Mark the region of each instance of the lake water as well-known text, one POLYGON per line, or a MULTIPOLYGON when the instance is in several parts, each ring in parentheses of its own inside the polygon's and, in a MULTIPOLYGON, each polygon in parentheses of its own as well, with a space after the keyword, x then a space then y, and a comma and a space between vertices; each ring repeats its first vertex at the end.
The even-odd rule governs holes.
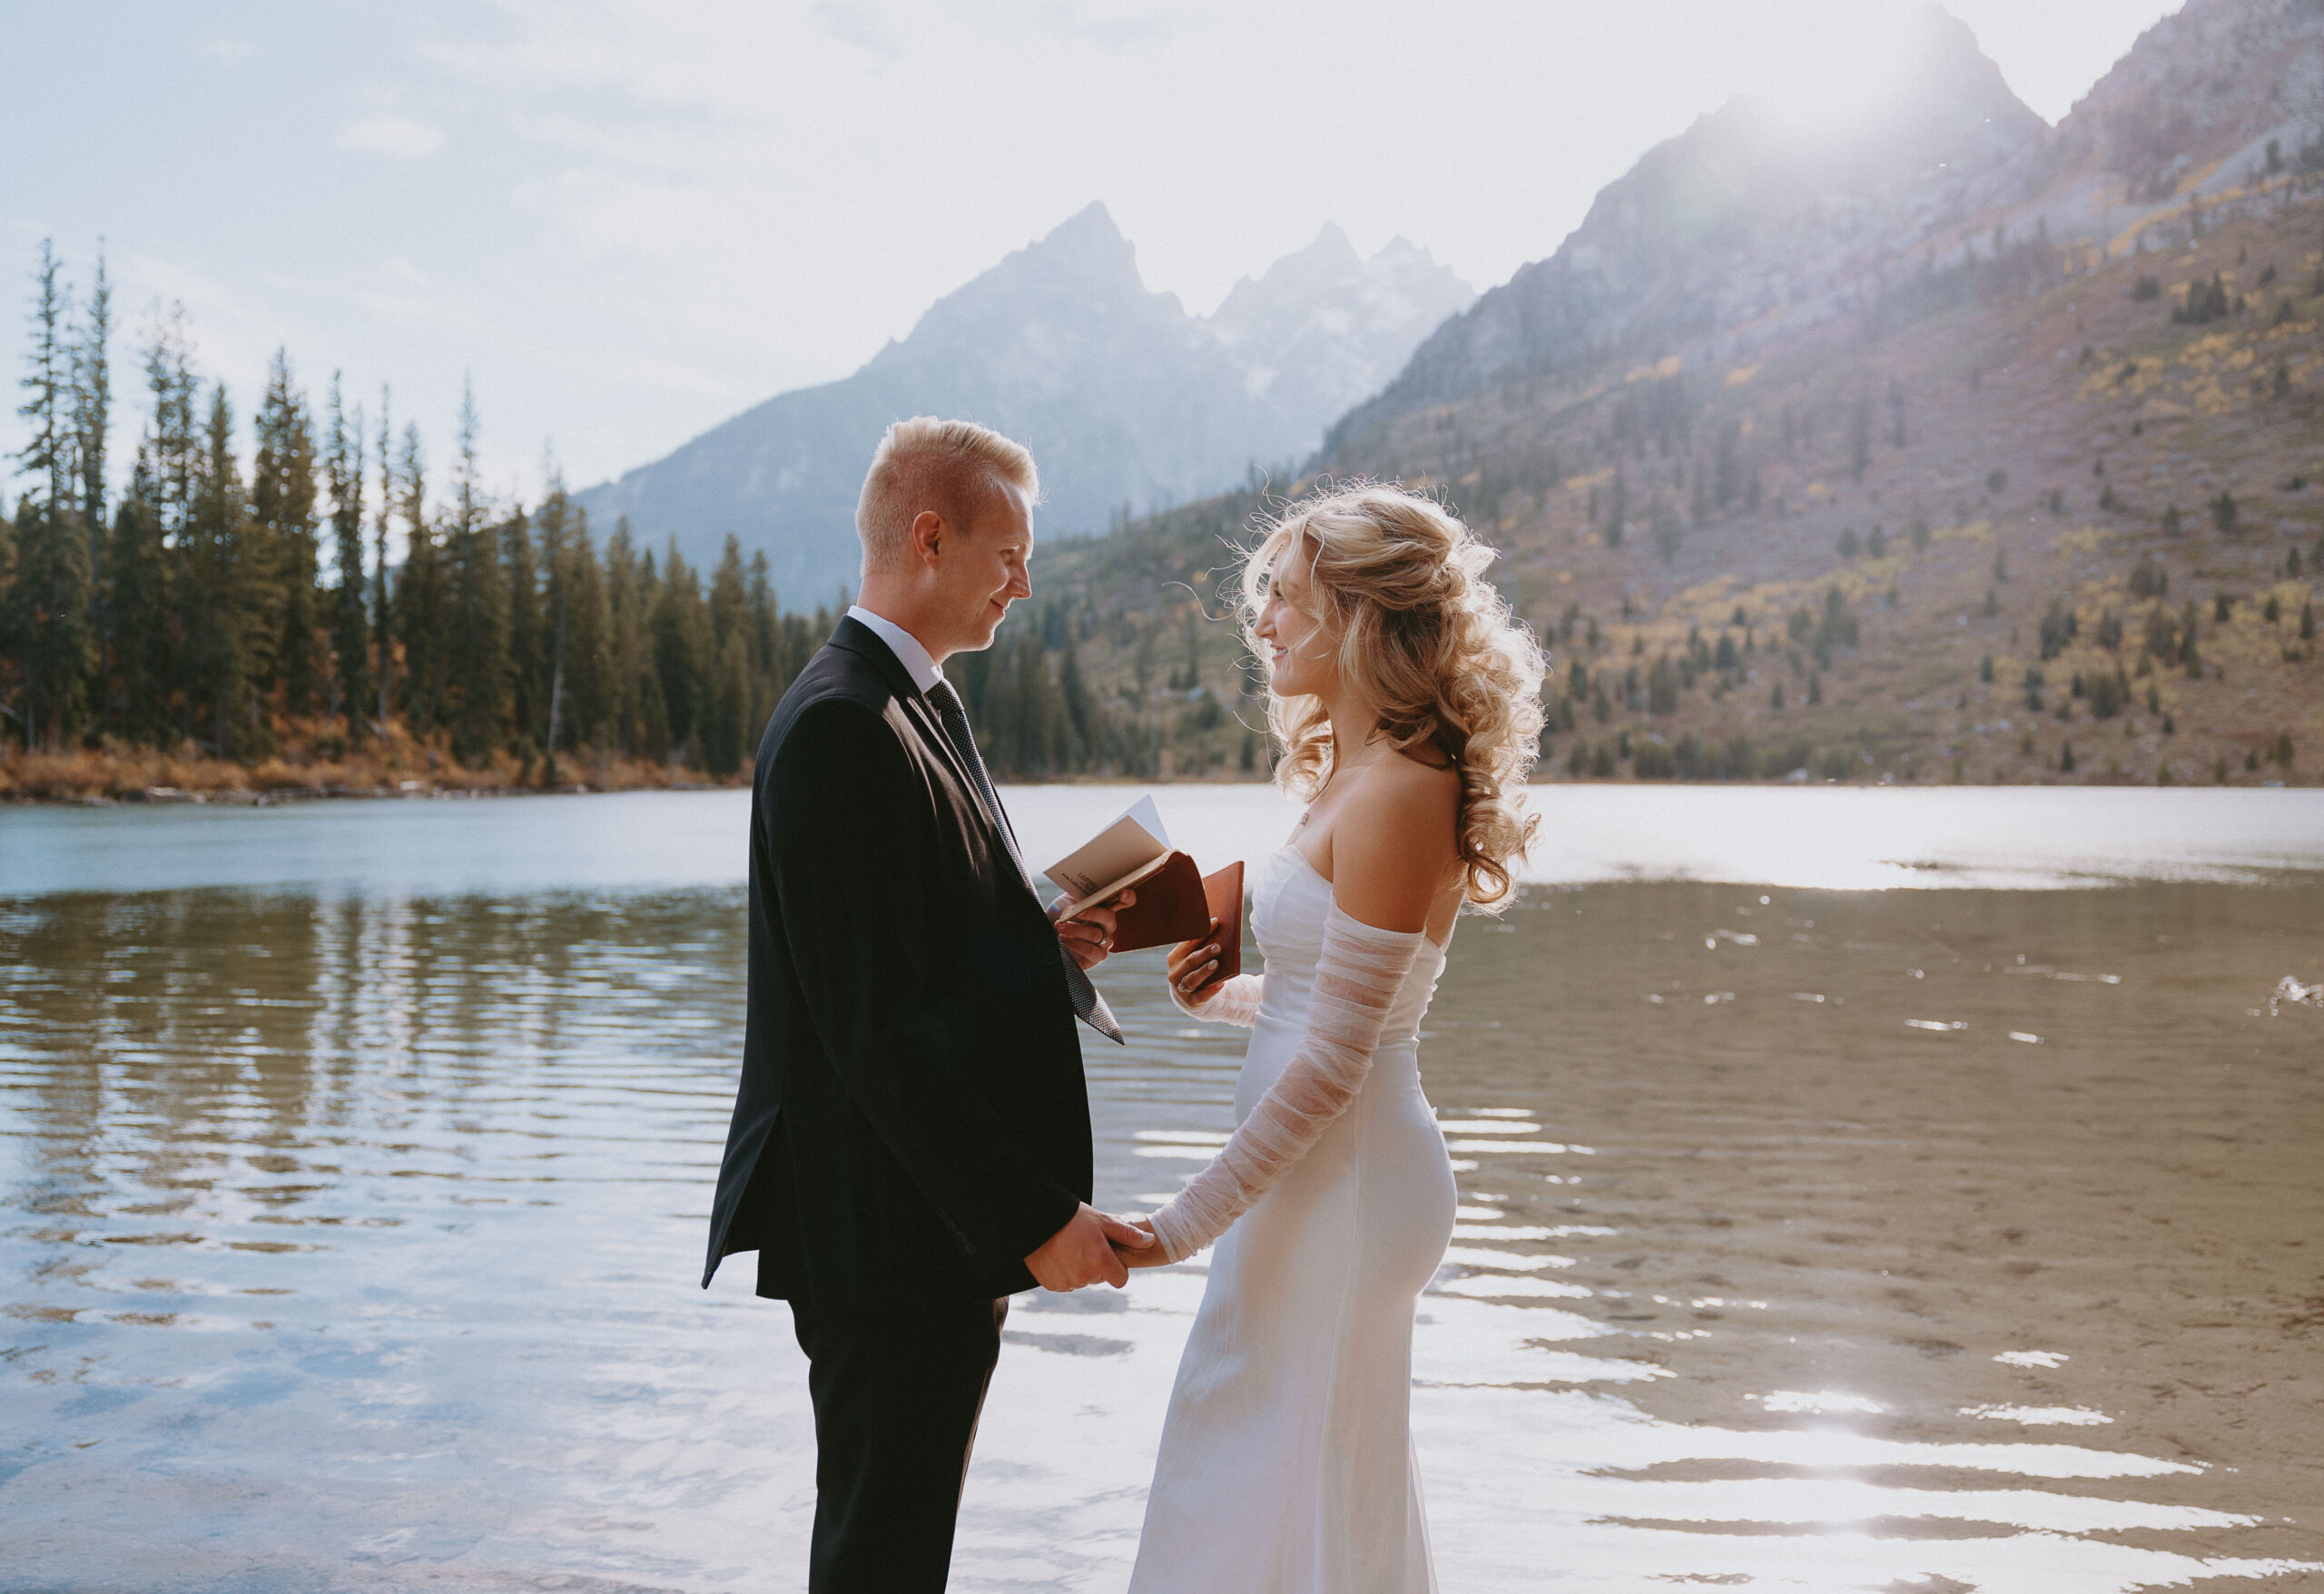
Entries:
MULTIPOLYGON (((1415 1437, 1447 1591, 1735 1587, 1931 1594, 2324 1588, 2324 793, 1557 787, 1520 906, 1462 922, 1424 1038, 1422 1066, 1458 1162, 1464 1213, 1416 1334, 1415 1437)), ((800 1585, 813 1495, 804 1376, 783 1308, 752 1297, 748 1264, 694 1288, 742 1024, 740 793, 0 812, 0 1589, 701 1590, 800 1585)), ((1125 1582, 1171 1373, 1203 1283, 1198 1264, 1137 1275, 1129 1290, 1019 1300, 967 1488, 955 1588, 1117 1591, 1125 1582)), ((1133 1044, 1088 1048, 1102 1202, 1150 1205, 1224 1137, 1240 1036, 1177 1016, 1149 952, 1117 959, 1100 977, 1133 1044)), ((1264 788, 1163 788, 1164 816, 1206 865, 1274 851, 1292 812, 1264 788)), ((1031 855, 1057 855, 1133 793, 1070 786, 1009 793, 1031 855)))

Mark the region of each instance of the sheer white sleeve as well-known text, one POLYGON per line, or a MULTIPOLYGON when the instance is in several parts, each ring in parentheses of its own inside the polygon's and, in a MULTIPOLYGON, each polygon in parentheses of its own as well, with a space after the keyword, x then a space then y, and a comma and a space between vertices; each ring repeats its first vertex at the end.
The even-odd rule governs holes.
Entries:
POLYGON ((1264 975, 1240 974, 1223 983, 1200 1005, 1191 1002, 1174 981, 1168 984, 1174 1004, 1186 1015, 1203 1020, 1251 1028, 1262 1004, 1264 993, 1264 975))
POLYGON ((1169 1260, 1181 1261, 1215 1240, 1309 1150, 1354 1098, 1367 1077, 1386 1014, 1420 950, 1423 935, 1376 930, 1349 917, 1334 905, 1327 918, 1304 1039, 1291 1060, 1219 1154, 1150 1220, 1169 1260))

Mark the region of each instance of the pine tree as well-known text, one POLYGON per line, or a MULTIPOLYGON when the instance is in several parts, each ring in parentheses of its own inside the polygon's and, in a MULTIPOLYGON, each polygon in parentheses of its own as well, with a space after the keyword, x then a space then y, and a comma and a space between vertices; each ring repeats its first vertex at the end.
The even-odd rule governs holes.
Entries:
POLYGON ((153 413, 152 426, 141 447, 141 458, 148 468, 151 498, 165 536, 175 537, 182 529, 190 511, 193 479, 200 450, 197 415, 200 383, 192 366, 191 340, 185 328, 183 306, 173 306, 158 320, 143 356, 146 381, 153 413))
POLYGON ((539 530, 539 556, 543 576, 543 644, 548 684, 548 699, 542 729, 544 749, 552 762, 559 747, 605 741, 614 708, 609 649, 611 625, 605 584, 592 545, 586 512, 571 503, 560 471, 552 459, 544 465, 547 488, 536 521, 539 530))
POLYGON ((114 727, 133 742, 160 743, 172 723, 172 704, 178 674, 177 627, 172 600, 171 566, 149 467, 141 458, 114 517, 107 561, 110 582, 108 613, 113 627, 114 727))
POLYGON ((454 756, 465 763, 479 758, 498 737, 507 710, 509 674, 507 599, 496 534, 488 524, 477 450, 478 429, 472 392, 464 382, 453 495, 444 544, 451 657, 448 676, 454 756))
POLYGON ((615 746, 623 756, 658 759, 666 755, 666 716, 655 669, 649 622, 658 585, 651 556, 637 554, 626 516, 617 518, 605 557, 615 746))
POLYGON ((649 621, 654 665, 666 718, 668 749, 693 763, 700 759, 700 735, 707 722, 716 657, 712 642, 709 614, 697 573, 684 558, 673 536, 649 621))
POLYGON ((110 729, 114 722, 113 694, 110 687, 113 634, 107 594, 110 576, 103 544, 109 521, 107 468, 111 409, 110 356, 112 288, 101 245, 84 315, 74 333, 71 356, 73 448, 79 478, 78 509, 88 548, 91 590, 91 625, 99 728, 110 729))
POLYGON ((280 692, 284 710, 295 718, 310 713, 320 682, 321 662, 319 629, 316 450, 312 422, 303 398, 295 389, 287 350, 279 349, 271 364, 266 389, 254 419, 256 443, 251 483, 251 511, 256 561, 263 566, 275 610, 254 628, 253 641, 263 653, 261 679, 280 692))
POLYGON ((446 642, 448 611, 444 552, 426 510, 424 452, 417 426, 407 424, 399 450, 395 471, 383 495, 402 520, 405 538, 404 557, 395 585, 393 610, 398 637, 402 648, 402 706, 407 727, 415 737, 427 738, 446 723, 446 642))
POLYGON ((724 539, 720 558, 713 572, 707 600, 714 644, 722 651, 727 639, 747 629, 749 619, 749 596, 747 582, 737 537, 730 532, 724 539))
POLYGON ((507 610, 509 694, 507 713, 512 739, 522 756, 529 756, 547 717, 549 691, 540 585, 541 564, 533 536, 531 517, 518 506, 499 526, 499 543, 507 610))
POLYGON ((391 458, 391 389, 383 383, 376 454, 380 477, 379 505, 375 526, 375 540, 371 583, 370 624, 377 707, 375 732, 384 744, 388 739, 391 700, 396 674, 394 653, 395 618, 389 583, 389 546, 396 477, 391 458))
POLYGON ((233 449, 233 424, 230 402, 222 384, 213 387, 199 453, 193 462, 187 521, 180 535, 181 607, 186 631, 186 704, 190 734, 207 719, 212 751, 219 757, 250 756, 262 750, 263 729, 257 723, 254 632, 265 616, 264 573, 252 558, 248 499, 233 449))
POLYGON ((182 306, 158 315, 142 359, 153 418, 141 441, 128 496, 113 523, 110 596, 123 728, 132 737, 156 743, 193 734, 195 660, 186 596, 193 588, 189 570, 187 536, 199 450, 195 418, 199 389, 182 306))
POLYGON ((81 526, 70 415, 72 352, 65 326, 68 305, 53 248, 44 240, 34 276, 33 344, 21 384, 29 396, 19 409, 32 434, 16 457, 22 472, 33 478, 34 494, 21 500, 14 528, 15 566, 11 588, 11 633, 25 676, 23 721, 27 746, 61 746, 83 729, 90 678, 97 662, 90 618, 93 592, 87 536, 81 526))
POLYGON ((593 546, 586 514, 576 507, 563 568, 566 571, 565 604, 565 703, 561 723, 569 727, 572 743, 602 746, 607 742, 616 694, 611 662, 612 625, 604 571, 593 546))
POLYGON ((753 701, 751 660, 753 630, 750 595, 737 538, 729 533, 711 580, 707 607, 714 681, 702 736, 706 770, 717 777, 732 776, 740 767, 751 743, 753 701))
POLYGON ((750 737, 751 685, 745 636, 739 627, 728 635, 719 650, 715 682, 703 737, 705 769, 714 776, 723 778, 734 774, 741 767, 750 737))
POLYGON ((350 739, 359 735, 372 696, 364 550, 364 483, 367 452, 359 408, 350 417, 342 405, 339 373, 334 372, 329 399, 329 423, 325 457, 326 485, 331 502, 330 517, 335 582, 329 605, 333 711, 344 713, 350 739))
MULTIPOLYGON (((539 729, 547 771, 544 782, 554 780, 555 756, 565 710, 566 648, 569 633, 572 591, 568 546, 569 501, 555 458, 544 455, 545 494, 536 521, 538 530, 537 554, 541 576, 541 665, 546 676, 547 700, 539 729)), ((519 720, 519 733, 529 733, 532 728, 519 720)))
POLYGON ((751 656, 754 694, 750 721, 753 747, 787 684, 791 674, 783 641, 782 628, 766 555, 763 548, 753 553, 750 567, 748 591, 751 656))

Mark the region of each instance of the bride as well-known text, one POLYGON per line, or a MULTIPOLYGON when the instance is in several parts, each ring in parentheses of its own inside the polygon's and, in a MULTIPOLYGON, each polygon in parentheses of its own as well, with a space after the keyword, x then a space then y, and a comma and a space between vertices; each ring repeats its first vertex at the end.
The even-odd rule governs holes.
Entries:
POLYGON ((1191 1015, 1253 1028, 1236 1093, 1237 1128, 1223 1152, 1147 1223, 1160 1245, 1120 1254, 1132 1267, 1182 1261, 1214 1242, 1206 1294, 1177 1378, 1151 1491, 1131 1594, 1416 1594, 1435 1587, 1409 1434, 1410 1346, 1415 1299, 1443 1260, 1457 1199, 1446 1147, 1418 1077, 1416 1036, 1462 904, 1493 910, 1512 895, 1511 871, 1538 822, 1522 816, 1520 787, 1536 754, 1542 657, 1482 574, 1492 553, 1435 503, 1398 488, 1364 486, 1293 505, 1250 556, 1242 579, 1246 638, 1270 668, 1269 725, 1282 750, 1277 779, 1310 807, 1256 882, 1251 922, 1266 972, 1219 981, 1216 941, 1188 941, 1169 955, 1171 995, 1191 1015))

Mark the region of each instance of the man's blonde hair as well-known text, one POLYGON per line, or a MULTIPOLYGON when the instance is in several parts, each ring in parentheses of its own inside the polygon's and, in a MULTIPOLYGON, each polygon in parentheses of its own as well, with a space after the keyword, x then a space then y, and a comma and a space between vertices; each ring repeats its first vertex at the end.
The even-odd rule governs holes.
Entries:
POLYGON ((921 512, 932 509, 956 528, 966 532, 977 512, 1004 482, 1021 490, 1029 507, 1039 501, 1039 477, 1032 456, 1022 445, 976 423, 922 416, 893 423, 880 442, 860 495, 855 524, 864 550, 862 570, 865 576, 901 568, 908 555, 911 526, 921 512))

